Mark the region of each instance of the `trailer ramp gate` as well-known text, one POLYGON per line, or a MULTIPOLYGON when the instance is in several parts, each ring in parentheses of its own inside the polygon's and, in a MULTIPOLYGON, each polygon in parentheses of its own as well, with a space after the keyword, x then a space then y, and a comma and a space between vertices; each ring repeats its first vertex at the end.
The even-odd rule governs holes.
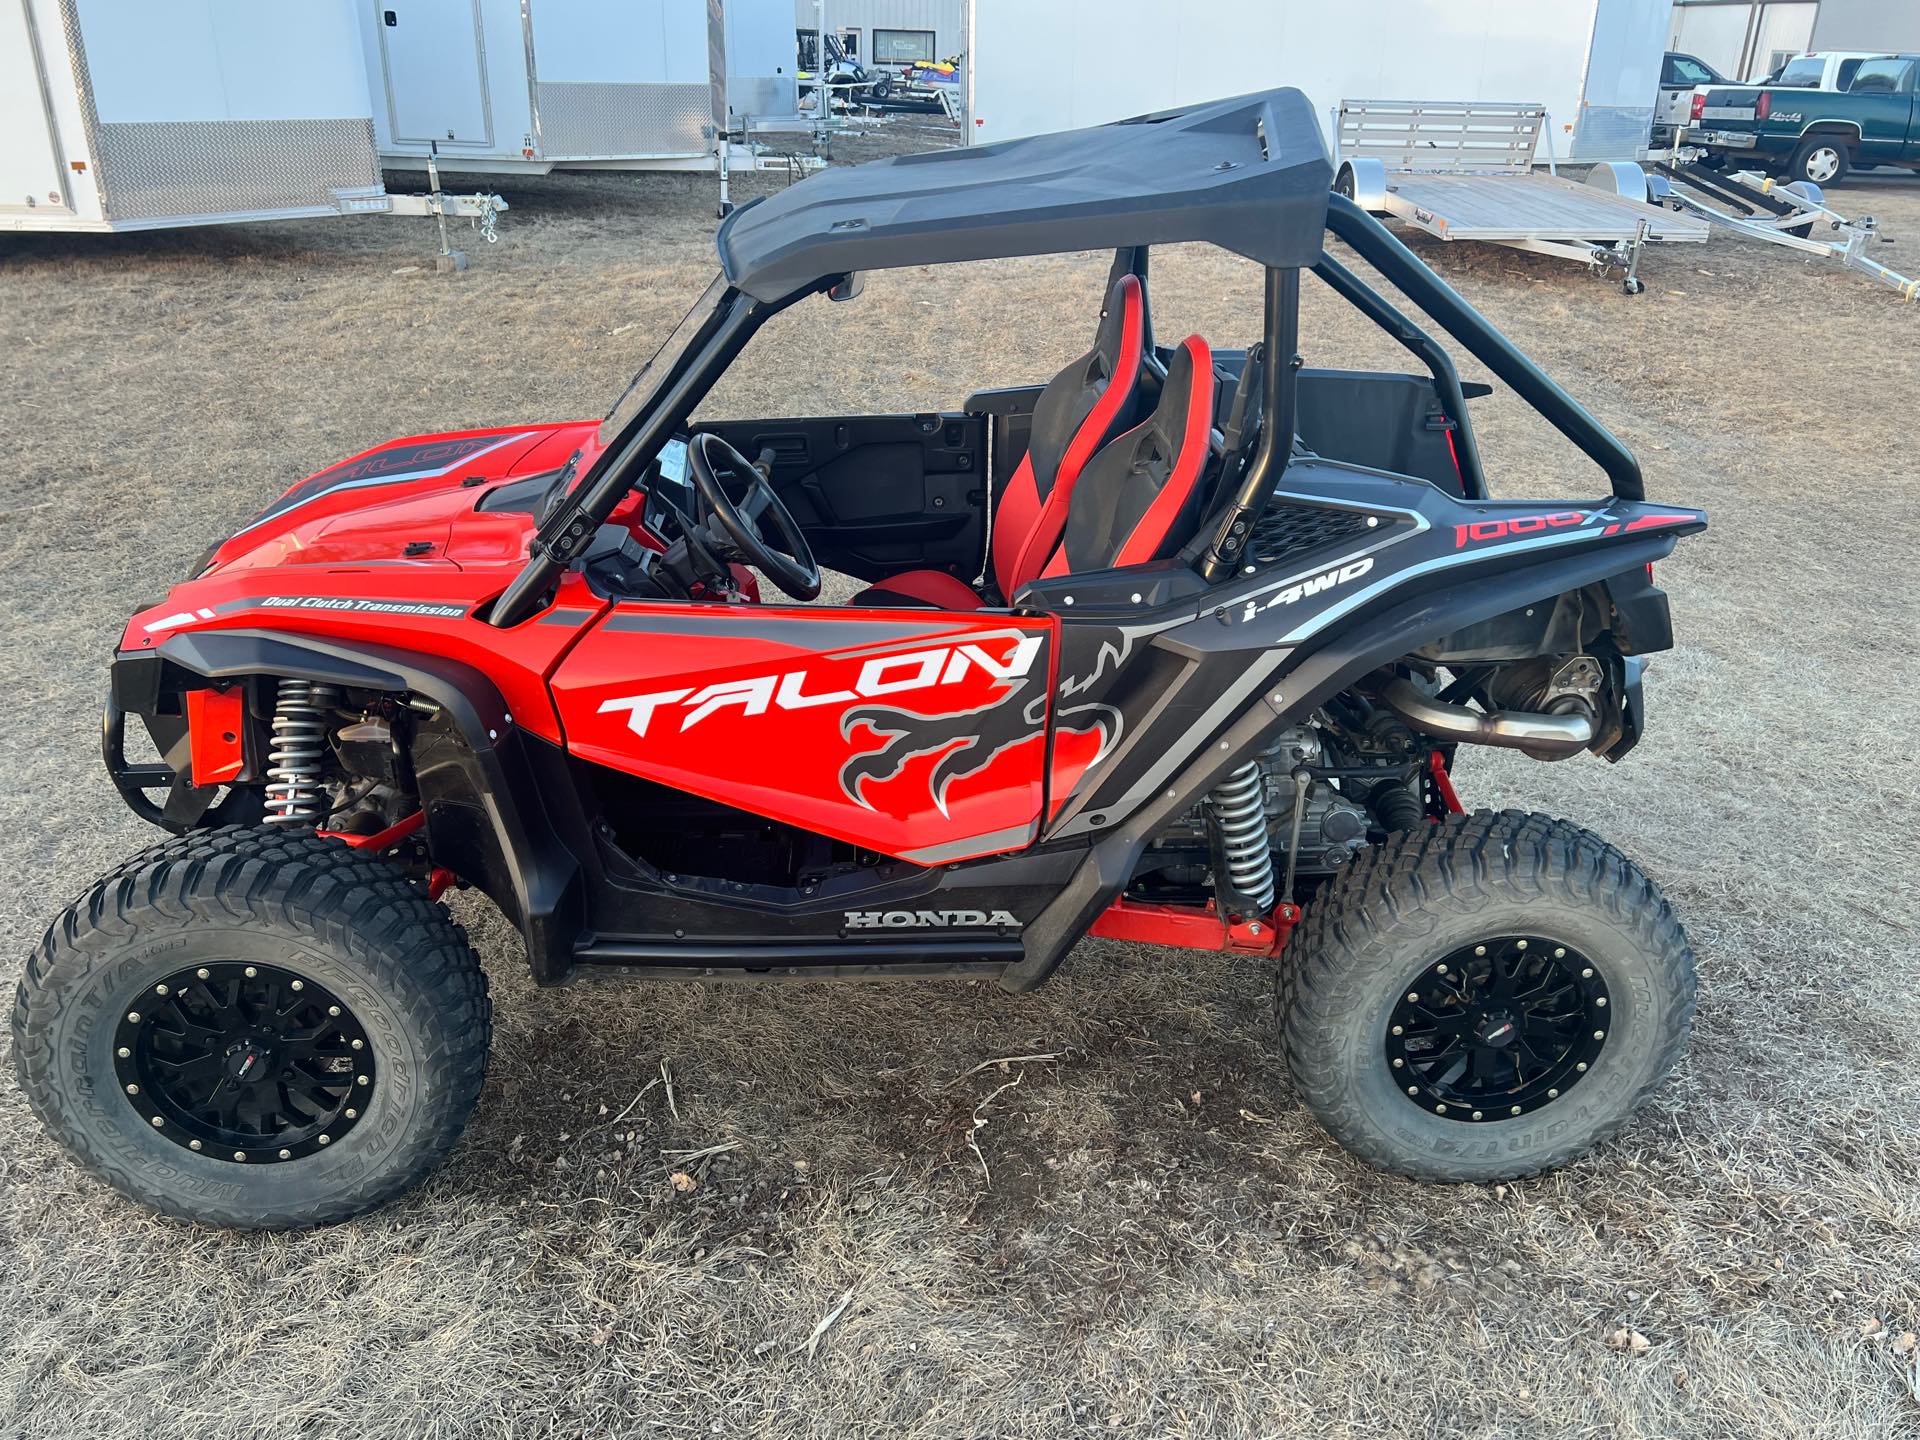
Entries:
POLYGON ((1337 108, 1334 128, 1337 152, 1336 189, 1368 209, 1393 216, 1442 239, 1482 241, 1583 262, 1600 275, 1619 271, 1630 295, 1644 288, 1636 273, 1641 251, 1647 242, 1705 242, 1710 228, 1703 220, 1650 204, 1644 171, 1623 161, 1595 166, 1583 184, 1532 168, 1549 117, 1539 103, 1343 100, 1337 108))

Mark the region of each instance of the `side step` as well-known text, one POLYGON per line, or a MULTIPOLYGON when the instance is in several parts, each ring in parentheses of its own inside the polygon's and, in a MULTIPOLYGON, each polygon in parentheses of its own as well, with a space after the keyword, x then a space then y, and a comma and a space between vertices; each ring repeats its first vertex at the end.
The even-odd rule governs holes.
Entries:
POLYGON ((574 978, 714 980, 856 980, 948 978, 995 978, 1025 954, 1018 940, 983 939, 970 942, 931 939, 914 942, 855 943, 839 940, 737 945, 699 941, 664 941, 597 938, 574 951, 574 978))

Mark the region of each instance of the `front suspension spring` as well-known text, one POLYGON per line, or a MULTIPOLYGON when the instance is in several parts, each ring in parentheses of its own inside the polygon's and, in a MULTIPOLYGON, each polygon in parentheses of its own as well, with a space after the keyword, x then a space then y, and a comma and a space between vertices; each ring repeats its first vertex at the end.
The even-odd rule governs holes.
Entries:
POLYGON ((325 797, 320 787, 322 762, 327 749, 327 713, 338 705, 341 692, 334 686, 285 677, 279 681, 270 747, 265 821, 269 824, 316 824, 325 815, 325 797))

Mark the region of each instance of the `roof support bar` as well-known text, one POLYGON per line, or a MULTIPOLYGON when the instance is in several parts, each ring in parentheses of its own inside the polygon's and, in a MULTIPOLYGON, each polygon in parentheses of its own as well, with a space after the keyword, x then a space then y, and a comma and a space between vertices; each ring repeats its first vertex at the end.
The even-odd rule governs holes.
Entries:
POLYGON ((1261 378, 1263 423, 1255 455, 1244 473, 1231 506, 1221 518, 1198 568, 1210 583, 1231 575, 1251 534, 1252 527, 1277 484, 1291 456, 1296 425, 1300 275, 1298 268, 1267 268, 1266 273, 1263 329, 1265 357, 1261 378))
POLYGON ((1625 445, 1500 333, 1377 220, 1349 198, 1336 193, 1330 196, 1326 228, 1358 253, 1606 473, 1615 496, 1637 502, 1645 499, 1644 481, 1637 461, 1625 445))
POLYGON ((1431 336, 1333 257, 1323 254, 1313 271, 1321 280, 1426 364, 1434 380, 1442 405, 1455 426, 1455 450, 1466 496, 1471 499, 1486 499, 1489 493, 1458 372, 1450 356, 1431 336))

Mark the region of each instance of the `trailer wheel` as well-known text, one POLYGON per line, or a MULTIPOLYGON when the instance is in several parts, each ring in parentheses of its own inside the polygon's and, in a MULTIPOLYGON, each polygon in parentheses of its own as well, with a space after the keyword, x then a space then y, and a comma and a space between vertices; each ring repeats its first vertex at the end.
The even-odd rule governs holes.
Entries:
POLYGON ((1455 1182, 1511 1179, 1562 1165, 1618 1130, 1674 1066, 1686 1042, 1695 996, 1694 959, 1683 931, 1662 894, 1621 852, 1570 822, 1516 812, 1479 812, 1407 833, 1359 856, 1316 896, 1293 939, 1280 985, 1284 1044, 1296 1091, 1328 1133, 1353 1154, 1381 1168, 1421 1179, 1455 1182))
POLYGON ((1851 167, 1851 155, 1842 138, 1829 133, 1810 136, 1795 150, 1786 167, 1789 180, 1806 181, 1818 186, 1838 185, 1845 179, 1851 167))
POLYGON ((41 1120, 89 1169, 121 1191, 166 1215, 224 1226, 280 1229, 342 1220, 393 1198, 437 1167, 460 1135, 482 1088, 491 1025, 486 979, 463 932, 396 867, 308 831, 232 827, 164 841, 101 878, 56 919, 29 960, 12 1015, 16 1068, 21 1087, 41 1120))

